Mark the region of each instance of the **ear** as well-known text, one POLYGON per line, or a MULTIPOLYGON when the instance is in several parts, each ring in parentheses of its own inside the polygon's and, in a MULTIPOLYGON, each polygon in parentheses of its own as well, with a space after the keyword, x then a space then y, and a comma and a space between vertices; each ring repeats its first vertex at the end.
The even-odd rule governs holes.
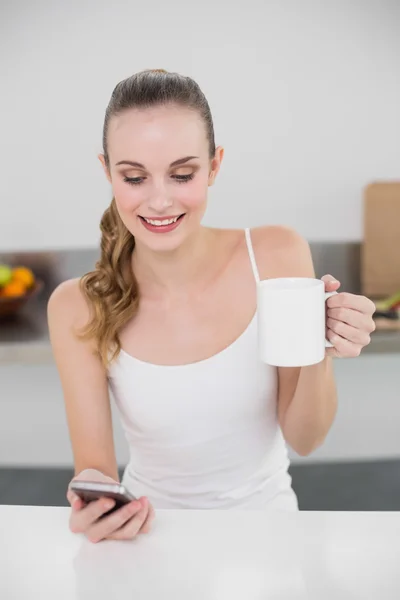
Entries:
POLYGON ((215 155, 211 162, 211 168, 209 176, 209 186, 213 185, 215 181, 216 175, 218 174, 224 154, 224 148, 220 146, 218 146, 215 151, 215 155))
POLYGON ((98 157, 102 165, 104 171, 109 182, 112 183, 111 177, 108 170, 106 165, 104 156, 103 154, 99 154, 98 157))

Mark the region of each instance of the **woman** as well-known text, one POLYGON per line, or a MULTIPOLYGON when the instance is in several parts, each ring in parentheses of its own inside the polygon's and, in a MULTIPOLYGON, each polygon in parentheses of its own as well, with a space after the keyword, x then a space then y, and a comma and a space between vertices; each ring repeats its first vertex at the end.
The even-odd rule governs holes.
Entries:
MULTIPOLYGON (((106 112, 103 133, 103 153, 99 157, 113 191, 113 200, 101 219, 101 256, 94 271, 81 278, 63 282, 50 297, 48 314, 51 342, 62 384, 75 465, 75 478, 119 482, 113 442, 109 390, 113 391, 131 453, 122 481, 138 499, 99 521, 99 516, 110 508, 104 498, 86 506, 69 489, 67 495, 72 506, 70 530, 85 533, 89 540, 130 539, 150 529, 155 508, 239 508, 299 510, 291 483, 286 442, 300 455, 308 455, 323 442, 332 424, 337 409, 331 357, 357 357, 373 329, 373 303, 366 298, 340 292, 328 300, 328 338, 334 345, 322 363, 304 368, 275 368, 262 363, 257 357, 256 278, 295 276, 315 277, 308 243, 294 231, 280 226, 261 226, 250 231, 211 228, 200 225, 207 205, 207 188, 213 184, 221 166, 224 150, 215 146, 212 118, 207 100, 193 79, 161 70, 140 72, 117 84, 106 112)), ((340 283, 328 275, 324 279, 327 291, 337 290, 340 283)))

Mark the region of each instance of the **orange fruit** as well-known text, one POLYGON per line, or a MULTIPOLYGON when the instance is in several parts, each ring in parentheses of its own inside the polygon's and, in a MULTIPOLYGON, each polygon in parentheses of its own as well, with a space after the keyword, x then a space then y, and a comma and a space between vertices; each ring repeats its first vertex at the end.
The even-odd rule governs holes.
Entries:
POLYGON ((1 296, 10 298, 15 297, 19 297, 25 295, 26 291, 26 287, 21 281, 13 280, 7 284, 2 288, 2 292, 1 296))
POLYGON ((35 282, 35 277, 31 269, 24 267, 15 267, 12 271, 12 281, 16 281, 20 282, 27 288, 32 287, 35 282))

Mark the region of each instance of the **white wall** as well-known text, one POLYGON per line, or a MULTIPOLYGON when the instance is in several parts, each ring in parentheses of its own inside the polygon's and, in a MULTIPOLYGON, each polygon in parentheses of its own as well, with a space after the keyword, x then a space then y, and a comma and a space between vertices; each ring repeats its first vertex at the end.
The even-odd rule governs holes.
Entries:
MULTIPOLYGON (((292 462, 320 462, 331 461, 374 460, 389 458, 400 458, 400 437, 399 433, 400 411, 399 393, 400 387, 399 354, 383 355, 367 354, 356 359, 348 360, 338 360, 334 361, 339 401, 337 416, 325 442, 317 451, 308 457, 300 457, 290 450, 292 462)), ((50 362, 46 364, 26 365, 0 365, 0 466, 67 466, 72 468, 73 464, 60 382, 54 364, 50 362)), ((116 407, 113 402, 113 418, 117 459, 121 466, 125 466, 128 456, 127 447, 116 407)))
POLYGON ((226 227, 281 222, 295 227, 310 240, 359 240, 362 235, 362 187, 375 178, 399 178, 400 100, 400 3, 395 0, 301 0, 214 2, 203 0, 195 4, 177 0, 141 3, 116 0, 112 2, 44 0, 16 0, 0 4, 0 216, 0 251, 92 246, 98 243, 98 221, 112 194, 98 162, 105 109, 115 83, 143 68, 165 68, 195 77, 207 96, 215 119, 216 143, 225 146, 225 160, 215 188, 211 188, 207 223, 226 227))

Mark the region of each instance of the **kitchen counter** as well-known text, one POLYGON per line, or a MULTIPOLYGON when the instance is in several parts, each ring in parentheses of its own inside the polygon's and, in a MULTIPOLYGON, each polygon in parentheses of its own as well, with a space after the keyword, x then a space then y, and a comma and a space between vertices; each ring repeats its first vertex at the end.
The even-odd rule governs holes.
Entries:
MULTIPOLYGON (((12 321, 0 321, 0 365, 16 363, 23 364, 38 364, 49 363, 53 361, 52 353, 49 338, 46 309, 48 296, 44 295, 29 305, 29 311, 25 310, 19 317, 12 321)), ((400 331, 375 331, 372 335, 371 343, 363 351, 363 355, 368 354, 400 353, 400 331)))
POLYGON ((400 596, 400 512, 367 512, 205 511, 158 511, 152 532, 131 541, 102 541, 94 545, 81 534, 72 534, 68 529, 69 507, 0 506, 0 597, 15 600, 41 599, 78 600, 121 598, 192 600, 225 600, 271 598, 305 600, 335 600, 377 598, 384 600, 397 600, 400 596))
POLYGON ((53 361, 52 353, 49 339, 49 335, 47 323, 47 304, 48 296, 43 294, 41 298, 33 301, 28 305, 24 309, 19 316, 11 320, 0 320, 0 364, 10 364, 14 363, 25 364, 29 364, 48 363, 53 361))

